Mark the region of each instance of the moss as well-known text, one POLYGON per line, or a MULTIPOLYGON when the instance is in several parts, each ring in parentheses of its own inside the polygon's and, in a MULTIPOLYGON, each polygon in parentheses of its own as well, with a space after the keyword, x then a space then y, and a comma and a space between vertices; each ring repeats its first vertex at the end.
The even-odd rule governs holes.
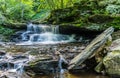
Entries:
POLYGON ((116 16, 118 17, 114 17, 113 21, 106 24, 108 26, 112 26, 117 29, 120 29, 120 16, 116 16))
POLYGON ((10 37, 15 31, 11 29, 3 27, 4 26, 0 26, 0 34, 2 34, 4 36, 2 40, 3 41, 9 41, 10 37))
MULTIPOLYGON (((97 1, 93 0, 94 1, 88 0, 81 0, 79 3, 75 3, 73 7, 66 8, 64 9, 58 9, 51 12, 51 16, 48 18, 48 22, 54 23, 52 22, 57 23, 58 23, 58 24, 62 22, 65 22, 63 23, 68 22, 73 22, 79 20, 81 18, 82 19, 92 14, 97 11, 98 11, 97 13, 99 13, 99 11, 98 8, 100 8, 98 5, 97 1)), ((101 11, 105 12, 103 10, 99 10, 101 11)))
POLYGON ((114 19, 109 15, 101 14, 94 14, 96 15, 91 15, 88 19, 90 22, 95 23, 105 23, 110 22, 114 19))
POLYGON ((50 13, 50 10, 41 10, 41 11, 37 13, 33 16, 32 17, 32 21, 42 21, 48 17, 49 17, 50 13))
POLYGON ((61 9, 53 10, 51 13, 51 14, 46 21, 51 24, 56 24, 68 26, 71 25, 69 26, 73 25, 74 26, 87 28, 91 30, 95 30, 99 31, 100 29, 100 31, 104 30, 109 27, 112 26, 117 29, 120 29, 120 25, 119 27, 120 22, 120 18, 118 17, 113 16, 106 11, 106 8, 107 4, 104 5, 106 6, 102 6, 100 5, 102 1, 98 0, 80 0, 79 2, 75 3, 74 4, 72 7, 61 9))
POLYGON ((105 66, 106 71, 109 75, 110 74, 120 75, 120 69, 119 71, 120 67, 120 64, 119 66, 120 62, 120 51, 118 50, 114 50, 116 51, 113 51, 109 53, 108 54, 105 58, 104 57, 103 63, 105 66))
POLYGON ((52 57, 50 56, 39 56, 41 57, 36 57, 36 59, 30 62, 29 63, 30 66, 33 66, 40 63, 50 60, 52 60, 52 57))
POLYGON ((109 4, 106 8, 106 11, 111 14, 120 14, 120 5, 109 4))
POLYGON ((52 11, 50 17, 46 20, 50 23, 55 24, 68 23, 73 22, 78 19, 79 19, 79 13, 80 15, 79 11, 73 8, 67 8, 65 9, 60 9, 52 11))
POLYGON ((100 73, 104 70, 104 66, 102 62, 101 62, 95 67, 95 71, 99 73, 100 73))
POLYGON ((32 67, 41 62, 41 60, 36 60, 38 61, 31 62, 28 64, 32 67))

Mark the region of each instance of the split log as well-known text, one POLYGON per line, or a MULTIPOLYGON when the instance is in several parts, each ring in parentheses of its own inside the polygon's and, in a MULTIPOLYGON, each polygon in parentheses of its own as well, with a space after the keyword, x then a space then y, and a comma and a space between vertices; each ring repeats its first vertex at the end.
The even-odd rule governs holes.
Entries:
POLYGON ((80 65, 87 59, 92 55, 93 55, 96 50, 100 48, 100 46, 101 46, 106 42, 110 35, 114 32, 114 28, 112 27, 111 27, 107 29, 102 33, 95 38, 84 50, 70 61, 68 69, 71 70, 69 69, 74 69, 76 67, 80 65))

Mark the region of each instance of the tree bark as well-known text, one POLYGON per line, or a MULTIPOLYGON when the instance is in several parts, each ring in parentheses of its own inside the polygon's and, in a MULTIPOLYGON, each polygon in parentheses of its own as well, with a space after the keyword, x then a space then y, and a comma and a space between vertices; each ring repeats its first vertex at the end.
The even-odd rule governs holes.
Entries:
POLYGON ((84 50, 78 55, 70 61, 68 69, 73 69, 81 64, 92 55, 93 55, 95 51, 99 49, 100 47, 101 46, 106 42, 109 36, 113 33, 114 29, 114 28, 111 27, 107 29, 102 33, 95 38, 85 49, 86 50, 84 50))

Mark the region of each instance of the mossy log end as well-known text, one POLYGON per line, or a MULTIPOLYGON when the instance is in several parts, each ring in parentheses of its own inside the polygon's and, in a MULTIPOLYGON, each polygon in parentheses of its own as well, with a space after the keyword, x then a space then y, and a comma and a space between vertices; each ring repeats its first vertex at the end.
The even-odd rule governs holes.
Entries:
POLYGON ((2 26, 13 29, 26 29, 27 25, 26 23, 3 23, 2 26))
POLYGON ((73 69, 81 64, 92 55, 93 55, 95 51, 101 47, 107 40, 112 33, 113 33, 114 29, 115 28, 111 27, 107 29, 102 33, 95 38, 85 49, 86 50, 84 50, 70 61, 68 69, 71 70, 69 69, 73 69))

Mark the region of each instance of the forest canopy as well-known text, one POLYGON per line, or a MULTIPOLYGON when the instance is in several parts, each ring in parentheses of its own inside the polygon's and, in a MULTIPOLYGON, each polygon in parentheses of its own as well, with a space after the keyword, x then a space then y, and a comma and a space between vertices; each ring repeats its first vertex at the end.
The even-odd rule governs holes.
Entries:
POLYGON ((78 0, 0 0, 0 18, 4 18, 3 22, 5 19, 9 19, 9 21, 15 20, 17 21, 21 21, 33 19, 31 18, 34 17, 36 14, 42 12, 40 13, 45 13, 47 11, 48 13, 48 11, 57 9, 69 7, 73 5, 74 3, 80 1, 78 0))

